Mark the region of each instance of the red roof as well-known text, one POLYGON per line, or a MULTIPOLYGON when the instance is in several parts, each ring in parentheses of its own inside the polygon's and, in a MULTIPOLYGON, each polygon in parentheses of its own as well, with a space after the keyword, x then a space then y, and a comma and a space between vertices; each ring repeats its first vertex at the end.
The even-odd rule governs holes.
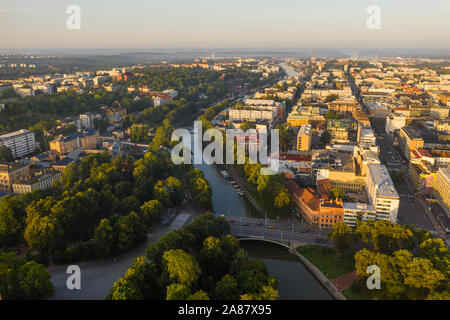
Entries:
POLYGON ((292 154, 280 153, 279 158, 280 160, 291 161, 299 161, 297 162, 304 161, 311 161, 311 156, 305 155, 292 154))

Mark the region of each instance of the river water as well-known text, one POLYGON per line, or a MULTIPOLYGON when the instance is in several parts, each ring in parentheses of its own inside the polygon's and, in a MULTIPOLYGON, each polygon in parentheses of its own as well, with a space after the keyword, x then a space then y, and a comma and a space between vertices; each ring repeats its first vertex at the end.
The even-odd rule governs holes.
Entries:
MULTIPOLYGON (((263 260, 268 268, 269 274, 278 280, 280 299, 287 300, 294 300, 313 299, 328 300, 333 299, 329 293, 298 259, 298 258, 291 254, 283 247, 270 243, 258 241, 243 241, 241 244, 248 252, 251 257, 263 260)), ((234 216, 255 216, 256 212, 249 202, 240 197, 234 190, 230 183, 220 174, 220 170, 214 165, 201 164, 195 166, 202 171, 212 187, 213 209, 215 213, 234 216)), ((281 65, 286 71, 289 77, 299 75, 292 68, 283 63, 281 65)))

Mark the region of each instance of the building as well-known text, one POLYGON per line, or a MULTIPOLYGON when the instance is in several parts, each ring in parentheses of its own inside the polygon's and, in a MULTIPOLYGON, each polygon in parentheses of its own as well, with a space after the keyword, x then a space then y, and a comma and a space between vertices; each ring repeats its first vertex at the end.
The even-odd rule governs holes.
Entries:
POLYGON ((405 156, 408 160, 411 158, 411 154, 412 150, 418 149, 424 147, 424 141, 421 135, 414 128, 407 126, 404 127, 399 130, 399 146, 405 156))
POLYGON ((341 120, 328 120, 327 123, 327 130, 330 134, 331 135, 331 139, 333 142, 337 141, 346 142, 348 141, 349 133, 349 123, 345 121, 341 120))
POLYGON ((70 134, 67 136, 61 136, 57 139, 50 142, 50 149, 55 151, 60 155, 64 155, 73 151, 73 150, 81 148, 81 138, 84 136, 78 132, 73 132, 75 133, 70 134))
POLYGON ((333 224, 345 221, 344 220, 344 209, 342 201, 338 200, 329 200, 327 196, 322 197, 317 194, 311 188, 300 188, 294 181, 290 180, 285 182, 285 184, 290 193, 291 197, 296 205, 301 215, 311 224, 323 228, 331 228, 333 224))
POLYGON ((101 115, 100 114, 92 113, 83 113, 85 114, 80 114, 79 116, 81 123, 82 128, 89 129, 89 128, 93 128, 95 127, 94 122, 95 119, 101 119, 101 115))
POLYGON ((353 96, 350 97, 346 99, 339 99, 328 103, 328 109, 337 113, 338 114, 353 114, 357 109, 359 104, 353 96))
POLYGON ((311 147, 312 135, 312 128, 310 124, 306 124, 301 126, 297 135, 297 151, 309 151, 311 147))
POLYGON ((353 227, 356 225, 356 221, 360 220, 365 221, 372 220, 370 221, 376 220, 376 211, 373 205, 368 204, 364 203, 351 203, 343 202, 344 212, 344 222, 348 224, 349 226, 353 227))
POLYGON ((377 220, 389 220, 394 223, 397 221, 398 210, 400 199, 387 169, 386 166, 378 164, 370 164, 368 167, 368 171, 366 183, 367 193, 371 204, 375 207, 377 220))
POLYGON ((12 186, 13 192, 19 194, 23 194, 30 193, 35 190, 43 190, 51 187, 54 181, 61 181, 62 173, 58 171, 54 171, 56 172, 43 173, 32 178, 25 179, 21 179, 15 182, 12 186))
POLYGON ((394 133, 399 131, 402 128, 406 126, 406 122, 407 118, 406 116, 400 113, 389 113, 386 118, 386 122, 385 131, 387 135, 393 136, 394 133))
POLYGON ((22 157, 28 154, 36 152, 36 146, 35 137, 34 133, 25 129, 23 129, 18 131, 3 135, 0 136, 0 146, 4 146, 8 147, 11 151, 14 158, 22 157))
POLYGON ((434 180, 433 184, 434 194, 438 200, 439 203, 449 217, 450 215, 450 168, 448 167, 446 168, 440 168, 437 172, 436 178, 434 180))
POLYGON ((80 138, 81 147, 85 150, 97 149, 98 144, 99 146, 100 140, 99 135, 99 131, 95 129, 87 129, 83 131, 82 130, 82 135, 80 138))
POLYGON ((292 112, 290 112, 287 118, 287 122, 288 126, 293 127, 299 127, 305 124, 311 124, 321 122, 325 122, 325 118, 320 114, 320 108, 317 106, 295 106, 292 112))
POLYGON ((74 160, 68 157, 67 157, 63 159, 58 161, 54 164, 53 163, 52 167, 54 170, 62 172, 73 163, 75 162, 74 160))
POLYGON ((14 190, 12 186, 14 182, 20 179, 28 179, 30 176, 30 165, 24 165, 17 162, 10 164, 0 163, 0 192, 10 192, 14 190))

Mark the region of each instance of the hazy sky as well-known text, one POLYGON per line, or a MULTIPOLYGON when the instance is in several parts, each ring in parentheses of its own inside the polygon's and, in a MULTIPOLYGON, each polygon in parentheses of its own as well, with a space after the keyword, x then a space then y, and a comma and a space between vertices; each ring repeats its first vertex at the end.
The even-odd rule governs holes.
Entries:
POLYGON ((213 48, 236 47, 346 47, 372 48, 450 48, 450 0, 248 0, 41 0, 0 0, 0 48, 170 48, 193 47, 213 48), (71 31, 66 28, 66 8, 73 3, 81 8, 81 30, 71 31), (367 9, 371 5, 378 5, 381 9, 381 30, 370 30, 366 27, 367 9))

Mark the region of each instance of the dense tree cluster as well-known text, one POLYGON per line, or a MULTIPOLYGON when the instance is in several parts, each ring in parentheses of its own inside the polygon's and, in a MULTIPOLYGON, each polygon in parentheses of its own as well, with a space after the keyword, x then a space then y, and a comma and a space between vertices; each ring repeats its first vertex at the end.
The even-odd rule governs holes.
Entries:
POLYGON ((270 277, 266 267, 262 261, 249 258, 246 252, 240 248, 237 240, 229 234, 230 228, 228 223, 225 219, 207 214, 197 218, 185 228, 171 232, 162 237, 156 242, 150 244, 147 250, 147 260, 143 257, 137 258, 125 275, 114 284, 107 299, 116 300, 144 300, 207 300, 211 299, 224 300, 244 299, 249 300, 272 300, 278 298, 277 284, 276 280, 270 277))
POLYGON ((44 266, 33 261, 27 261, 24 259, 18 258, 14 252, 0 252, 0 298, 6 300, 33 300, 46 299, 51 297, 54 295, 55 289, 50 279, 50 273, 46 270, 44 266))
POLYGON ((6 109, 2 111, 2 115, 0 118, 0 133, 4 132, 8 132, 24 128, 29 128, 33 130, 42 129, 50 129, 56 126, 56 120, 65 117, 79 114, 84 112, 93 111, 99 111, 102 104, 111 105, 115 101, 122 98, 119 91, 113 92, 99 91, 95 93, 88 93, 78 94, 74 91, 68 91, 54 94, 40 94, 33 97, 18 98, 0 99, 1 103, 6 103, 6 109))
POLYGON ((261 175, 262 164, 251 164, 247 163, 243 167, 246 179, 251 188, 254 189, 263 206, 269 217, 274 218, 285 215, 288 215, 292 209, 292 203, 287 189, 284 185, 284 178, 281 174, 271 175, 261 175))
POLYGON ((380 220, 375 222, 365 221, 358 221, 356 226, 353 230, 344 223, 336 224, 330 236, 338 250, 345 252, 354 252, 355 267, 360 279, 354 283, 353 289, 357 291, 365 290, 365 281, 370 276, 367 272, 367 268, 372 265, 378 266, 381 271, 381 289, 369 292, 376 297, 386 299, 450 299, 450 253, 442 239, 432 237, 427 231, 419 230, 409 226, 405 226, 387 221, 380 220))
POLYGON ((108 153, 89 155, 80 162, 69 166, 64 172, 61 183, 42 193, 6 197, 0 201, 0 247, 10 246, 24 240, 30 249, 46 254, 51 253, 56 263, 66 263, 99 257, 103 257, 126 251, 145 240, 149 228, 158 220, 164 209, 177 206, 183 203, 186 190, 183 185, 188 185, 190 192, 194 195, 193 200, 209 210, 211 204, 211 189, 206 179, 191 166, 174 166, 167 152, 153 153, 149 152, 141 159, 136 161, 130 157, 119 157, 112 159, 108 153))

